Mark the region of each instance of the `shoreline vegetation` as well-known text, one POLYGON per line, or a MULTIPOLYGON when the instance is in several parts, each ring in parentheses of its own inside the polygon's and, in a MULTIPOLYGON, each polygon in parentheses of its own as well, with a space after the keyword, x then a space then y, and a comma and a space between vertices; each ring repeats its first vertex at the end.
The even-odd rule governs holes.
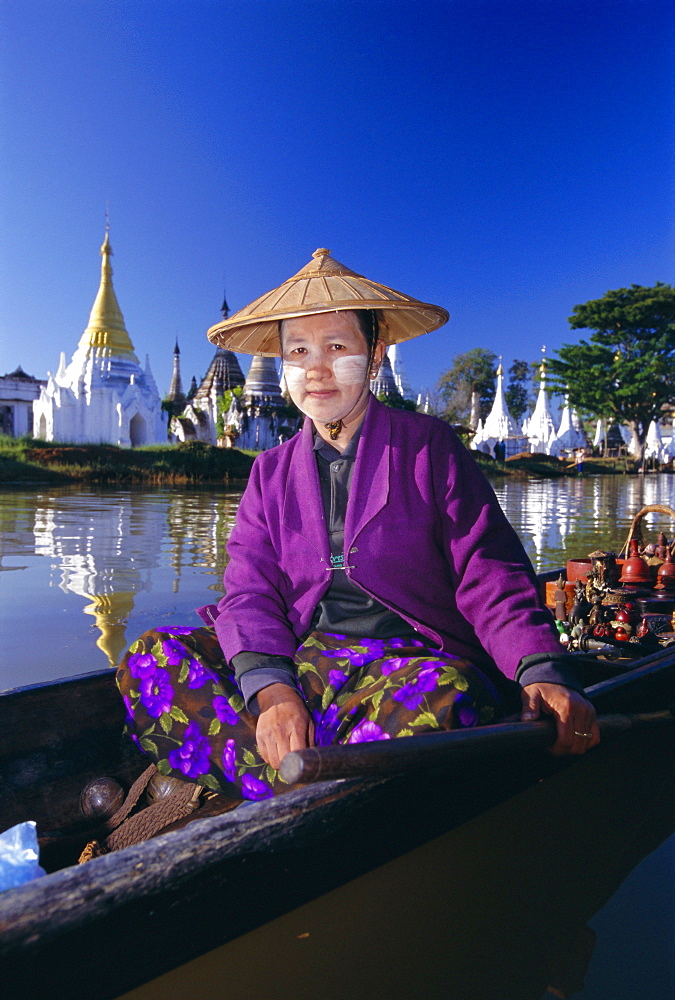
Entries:
POLYGON ((256 452, 219 448, 200 442, 122 448, 106 444, 69 444, 26 438, 0 438, 0 486, 91 484, 98 485, 224 485, 247 481, 256 452))
MULTIPOLYGON (((24 437, 16 439, 0 437, 0 486, 89 484, 102 485, 226 485, 247 480, 256 452, 221 448, 198 442, 174 445, 121 448, 110 445, 89 445, 49 442, 24 437)), ((521 453, 501 463, 478 451, 471 453, 489 478, 508 476, 531 478, 553 478, 578 475, 575 464, 546 455, 521 453)), ((628 458, 586 458, 583 464, 583 475, 618 474, 638 474, 639 464, 628 458)))

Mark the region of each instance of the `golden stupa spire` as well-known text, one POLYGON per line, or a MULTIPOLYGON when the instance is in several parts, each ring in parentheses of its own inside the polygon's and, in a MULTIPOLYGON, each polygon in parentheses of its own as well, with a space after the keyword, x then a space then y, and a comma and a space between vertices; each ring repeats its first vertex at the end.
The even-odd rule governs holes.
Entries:
POLYGON ((101 634, 96 641, 96 645, 106 656, 111 667, 118 663, 127 643, 125 637, 125 622, 134 605, 134 592, 118 592, 105 595, 83 595, 91 599, 91 603, 83 609, 85 613, 92 615, 101 634))
POLYGON ((104 241, 100 251, 102 256, 101 277, 99 289, 90 314, 88 325, 79 342, 79 348, 94 348, 110 356, 121 356, 137 362, 132 342, 125 327, 124 319, 115 294, 112 281, 112 267, 110 259, 113 253, 109 240, 109 224, 106 211, 106 229, 104 241))

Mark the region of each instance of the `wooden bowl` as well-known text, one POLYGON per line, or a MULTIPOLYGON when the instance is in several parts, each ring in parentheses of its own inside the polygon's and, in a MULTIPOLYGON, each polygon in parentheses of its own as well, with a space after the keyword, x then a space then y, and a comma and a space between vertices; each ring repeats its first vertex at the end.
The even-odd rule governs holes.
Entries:
POLYGON ((567 561, 566 571, 567 581, 573 583, 578 580, 582 582, 587 582, 589 572, 593 561, 589 558, 582 558, 580 559, 571 559, 567 561))

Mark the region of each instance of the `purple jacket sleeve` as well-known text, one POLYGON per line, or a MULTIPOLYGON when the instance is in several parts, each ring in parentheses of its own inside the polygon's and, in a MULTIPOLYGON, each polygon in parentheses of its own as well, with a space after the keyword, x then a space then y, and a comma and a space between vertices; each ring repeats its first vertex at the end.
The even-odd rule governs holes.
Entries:
POLYGON ((254 647, 256 652, 293 658, 298 643, 289 620, 287 606, 282 592, 284 580, 270 530, 266 522, 262 498, 260 463, 256 460, 238 510, 236 522, 228 543, 229 561, 224 575, 225 595, 218 604, 219 615, 215 623, 216 634, 226 658, 230 661, 237 653, 254 647))
POLYGON ((456 463, 451 471, 447 467, 436 492, 441 509, 446 556, 452 573, 457 609, 472 626, 481 645, 507 677, 515 678, 523 655, 550 653, 554 660, 561 650, 558 633, 550 613, 541 600, 534 571, 517 535, 504 514, 489 483, 464 447, 455 452, 456 463))

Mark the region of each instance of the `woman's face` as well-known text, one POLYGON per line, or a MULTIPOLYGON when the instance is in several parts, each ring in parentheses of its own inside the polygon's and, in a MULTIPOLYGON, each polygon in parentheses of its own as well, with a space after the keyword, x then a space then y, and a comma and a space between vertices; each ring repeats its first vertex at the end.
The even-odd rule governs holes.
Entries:
MULTIPOLYGON (((283 369, 290 396, 297 407, 320 425, 347 418, 353 419, 366 409, 368 394, 368 351, 365 339, 354 314, 347 312, 334 312, 284 320, 281 330, 283 369)), ((378 344, 375 355, 376 361, 380 352, 384 347, 378 344)))

